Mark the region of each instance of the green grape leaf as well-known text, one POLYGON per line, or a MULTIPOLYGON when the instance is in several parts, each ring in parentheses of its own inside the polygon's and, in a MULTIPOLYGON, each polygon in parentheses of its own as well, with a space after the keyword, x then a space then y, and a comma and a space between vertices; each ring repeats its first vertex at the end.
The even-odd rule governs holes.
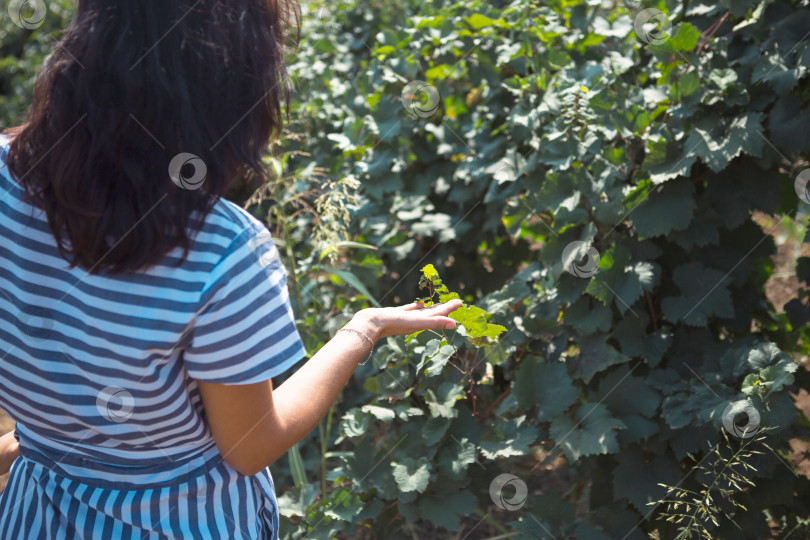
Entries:
POLYGON ((791 358, 781 359, 776 365, 771 365, 762 369, 757 373, 748 374, 743 381, 742 392, 749 396, 757 394, 761 395, 777 392, 790 385, 794 382, 794 373, 798 366, 791 358))
POLYGON ((694 49, 702 33, 690 23, 684 22, 679 25, 677 30, 673 36, 668 40, 675 49, 681 51, 690 51, 694 49))
POLYGON ((429 459, 422 457, 417 460, 410 458, 404 458, 400 463, 392 463, 392 474, 400 491, 407 493, 415 491, 421 493, 425 491, 429 482, 431 470, 429 459))
POLYGON ((575 328, 579 334, 584 335, 594 334, 598 331, 605 332, 610 329, 612 321, 612 311, 607 307, 598 303, 592 307, 591 302, 587 296, 583 296, 564 312, 564 322, 569 325, 575 328))
POLYGON ((779 348, 775 343, 769 342, 760 342, 753 348, 749 350, 746 356, 746 362, 751 369, 760 370, 764 368, 782 363, 784 361, 791 361, 790 357, 779 348))
POLYGON ((616 453, 619 448, 616 436, 617 430, 626 428, 625 424, 621 421, 612 417, 606 406, 600 403, 586 403, 578 408, 573 418, 566 414, 559 415, 551 424, 549 433, 551 437, 563 450, 572 463, 582 456, 616 453))
POLYGON ((520 409, 525 411, 537 405, 537 418, 541 421, 550 421, 575 403, 580 393, 571 380, 563 363, 544 361, 537 357, 526 357, 516 372, 513 384, 513 391, 520 409))
POLYGON ((683 152, 678 142, 668 138, 661 138, 648 141, 648 153, 644 162, 645 168, 649 171, 652 184, 657 185, 680 176, 687 176, 697 156, 691 153, 687 156, 683 152))
POLYGON ((590 281, 585 291, 607 304, 613 301, 618 309, 622 314, 631 309, 631 305, 646 291, 652 291, 656 279, 655 268, 651 263, 644 261, 631 262, 631 255, 628 249, 620 244, 614 244, 599 260, 599 271, 590 281))
POLYGON ((628 447, 616 457, 618 464, 612 471, 614 494, 618 497, 626 498, 641 513, 649 511, 649 503, 662 499, 666 493, 667 488, 658 484, 676 485, 681 478, 678 463, 668 456, 655 456, 648 460, 642 451, 636 446, 628 447))
POLYGON ((670 180, 654 190, 650 182, 640 184, 639 189, 646 189, 641 193, 641 198, 630 211, 628 216, 641 238, 650 238, 667 234, 673 231, 683 230, 687 228, 692 218, 696 205, 694 198, 694 187, 691 181, 684 179, 670 180))
POLYGON ((422 426, 422 436, 426 444, 432 446, 438 443, 445 434, 450 426, 451 422, 450 418, 435 417, 430 419, 422 426))
POLYGON ((578 341, 580 349, 579 355, 569 361, 573 366, 573 374, 576 378, 580 378, 587 383, 595 374, 604 370, 611 366, 629 361, 631 358, 615 349, 613 346, 607 343, 607 336, 597 334, 597 335, 581 337, 578 341))
POLYGON ((733 118, 723 130, 725 123, 718 118, 710 118, 702 120, 693 126, 685 143, 688 152, 693 152, 715 172, 720 172, 729 164, 731 160, 743 153, 758 157, 762 155, 763 140, 760 134, 762 130, 762 114, 750 112, 733 118))
POLYGON ((451 382, 443 382, 435 392, 431 389, 428 389, 425 394, 425 400, 433 417, 440 416, 449 418, 453 418, 457 416, 458 412, 455 408, 456 401, 464 397, 464 391, 461 385, 455 384, 451 382))
POLYGON ((438 339, 431 339, 426 344, 419 363, 416 368, 417 372, 421 371, 428 361, 434 357, 439 351, 442 345, 446 341, 438 339))
POLYGON ((504 326, 487 323, 487 312, 482 309, 475 306, 462 306, 448 316, 464 327, 466 332, 472 339, 485 337, 494 339, 507 330, 504 326))
POLYGON ((386 423, 393 421, 396 415, 395 411, 391 409, 383 407, 372 405, 366 405, 361 408, 362 412, 368 413, 372 415, 376 418, 386 423))
POLYGON ((465 437, 457 441, 452 439, 450 446, 443 446, 439 451, 437 461, 437 467, 440 474, 445 475, 452 479, 457 480, 462 479, 466 473, 468 466, 476 462, 478 453, 476 445, 465 437))
POLYGON ((435 497, 421 497, 419 501, 419 512, 421 517, 429 521, 438 527, 453 531, 458 529, 460 525, 460 517, 472 514, 477 506, 477 500, 475 495, 468 491, 458 491, 449 493, 442 493, 435 497))
MULTIPOLYGON (((463 327, 463 332, 472 346, 479 347, 487 344, 496 339, 507 329, 503 326, 489 323, 490 314, 478 307, 471 305, 462 305, 448 316, 463 327)), ((443 303, 455 299, 462 299, 458 293, 452 292, 444 285, 438 273, 432 264, 427 264, 421 269, 422 275, 419 284, 421 288, 427 288, 431 295, 438 295, 439 302, 443 303)), ((436 362, 430 370, 429 375, 438 375, 448 359, 438 358, 436 362)), ((426 299, 419 300, 427 306, 433 305, 433 296, 426 299)), ((422 332, 418 332, 408 336, 405 341, 409 341, 422 332)), ((425 357, 424 355, 417 369, 423 368, 425 357)), ((428 355, 433 356, 435 352, 428 355)))
POLYGON ((672 277, 682 292, 680 297, 667 297, 662 300, 662 310, 665 317, 672 322, 681 321, 692 326, 706 326, 709 317, 718 317, 725 318, 734 316, 734 311, 730 293, 727 287, 728 281, 726 275, 716 269, 704 267, 701 262, 693 262, 676 267, 672 277))
POLYGON ((347 412, 342 418, 340 424, 340 431, 344 436, 351 437, 358 437, 363 435, 368 428, 369 419, 369 415, 365 413, 359 408, 354 408, 347 412))
POLYGON ((596 391, 589 399, 603 403, 615 414, 621 417, 637 413, 649 418, 655 417, 662 398, 660 392, 648 384, 645 379, 631 374, 630 369, 626 366, 620 366, 601 378, 596 391))
POLYGON ((506 23, 502 19, 496 20, 490 18, 480 13, 475 13, 464 19, 474 30, 478 30, 492 26, 506 26, 506 23))
POLYGON ((486 459, 493 460, 515 456, 527 455, 530 451, 528 446, 535 443, 539 434, 538 428, 527 424, 525 415, 514 419, 505 419, 500 417, 496 419, 494 428, 489 432, 479 445, 481 453, 486 459))
POLYGON ((441 374, 447 364, 456 352, 456 348, 451 345, 443 345, 430 359, 430 364, 426 371, 427 376, 430 377, 436 376, 441 374))
POLYGON ((439 297, 439 302, 442 303, 446 303, 452 300, 456 299, 461 300, 461 299, 458 293, 452 292, 454 293, 440 294, 439 297))

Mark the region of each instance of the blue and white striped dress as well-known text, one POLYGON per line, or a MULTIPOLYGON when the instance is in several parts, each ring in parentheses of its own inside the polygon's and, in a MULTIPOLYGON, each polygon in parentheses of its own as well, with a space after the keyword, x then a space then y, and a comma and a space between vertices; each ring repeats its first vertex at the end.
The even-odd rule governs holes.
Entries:
POLYGON ((252 477, 240 474, 222 460, 206 421, 196 380, 228 384, 256 383, 283 373, 305 355, 289 303, 285 272, 265 226, 237 206, 221 199, 197 229, 187 261, 176 267, 181 250, 167 254, 164 262, 149 269, 117 276, 91 275, 81 268, 70 269, 58 253, 43 212, 22 200, 23 190, 4 165, 8 140, 0 136, 0 406, 14 418, 22 455, 12 465, 6 489, 0 495, 0 539, 250 539, 278 537, 278 509, 269 468, 252 477))

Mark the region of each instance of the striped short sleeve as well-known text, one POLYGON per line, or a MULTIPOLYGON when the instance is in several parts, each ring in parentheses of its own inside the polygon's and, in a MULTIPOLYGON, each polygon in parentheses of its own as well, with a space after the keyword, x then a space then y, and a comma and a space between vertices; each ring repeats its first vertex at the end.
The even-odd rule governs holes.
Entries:
POLYGON ((277 249, 267 229, 257 222, 251 224, 232 241, 227 253, 213 269, 206 285, 202 290, 198 312, 194 320, 191 340, 183 355, 183 361, 188 374, 193 378, 201 381, 225 384, 247 384, 259 382, 281 374, 300 360, 306 353, 295 325, 286 282, 286 274, 277 249))

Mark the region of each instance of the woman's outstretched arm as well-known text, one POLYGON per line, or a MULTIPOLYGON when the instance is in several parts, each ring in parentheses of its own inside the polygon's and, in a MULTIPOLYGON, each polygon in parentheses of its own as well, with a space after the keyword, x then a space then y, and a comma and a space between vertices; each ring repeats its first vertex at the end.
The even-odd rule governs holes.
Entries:
MULTIPOLYGON (((310 360, 274 391, 270 380, 250 385, 228 385, 198 382, 208 421, 219 450, 226 462, 242 474, 253 475, 264 469, 309 433, 328 410, 360 361, 370 352, 371 345, 363 338, 353 332, 338 332, 336 336, 322 347, 310 360)), ((359 311, 345 327, 362 333, 375 342, 383 337, 408 334, 421 330, 455 328, 455 322, 446 316, 463 304, 459 300, 422 309, 416 304, 395 308, 373 308, 359 311)))
POLYGON ((0 436, 0 475, 8 473, 13 462, 20 454, 18 442, 14 436, 13 431, 0 436))

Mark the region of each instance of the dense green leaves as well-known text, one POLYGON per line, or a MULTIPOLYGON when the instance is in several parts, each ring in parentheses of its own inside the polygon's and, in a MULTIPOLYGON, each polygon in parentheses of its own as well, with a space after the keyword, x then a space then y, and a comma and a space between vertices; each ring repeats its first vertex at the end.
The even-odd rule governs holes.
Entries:
POLYGON ((674 461, 669 457, 664 455, 652 456, 645 456, 638 446, 630 446, 617 457, 618 464, 612 473, 615 496, 626 498, 638 512, 644 513, 648 511, 650 503, 660 499, 665 495, 666 489, 658 484, 675 484, 680 481, 674 461))
POLYGON ((686 180, 675 180, 659 186, 654 186, 651 182, 643 183, 629 196, 631 208, 629 217, 641 238, 660 236, 685 229, 689 224, 695 211, 696 205, 693 197, 694 187, 692 183, 686 180))
MULTIPOLYGON (((338 427, 340 451, 329 477, 336 484, 321 506, 339 491, 340 482, 362 478, 362 497, 389 508, 365 522, 353 516, 353 527, 369 527, 377 534, 427 537, 477 524, 490 504, 489 484, 500 471, 511 471, 531 488, 524 507, 512 517, 488 524, 490 537, 511 532, 531 538, 643 538, 652 533, 667 538, 668 530, 649 503, 663 496, 658 482, 678 483, 718 437, 727 404, 747 397, 760 413, 764 424, 787 432, 796 420, 789 393, 799 373, 787 353, 807 352, 809 311, 799 298, 777 313, 763 292, 775 246, 762 215, 782 212, 790 222, 798 205, 788 168, 802 167, 810 142, 806 134, 810 53, 790 2, 609 6, 583 2, 556 3, 410 2, 381 6, 345 0, 325 11, 340 24, 338 33, 322 21, 307 28, 294 72, 306 86, 299 93, 296 130, 305 137, 288 141, 289 167, 303 177, 322 166, 331 176, 356 178, 363 184, 351 225, 353 240, 380 248, 373 256, 344 254, 337 270, 359 275, 368 292, 348 283, 345 288, 385 303, 410 301, 419 281, 427 303, 463 299, 456 332, 424 333, 377 346, 372 370, 362 372, 345 396, 338 427), (535 495, 548 490, 544 456, 563 453, 580 487, 563 496, 535 495), (634 32, 634 21, 643 8, 669 9, 670 36, 650 45, 634 32), (599 261, 593 272, 573 272, 562 256, 573 241, 596 251, 599 261), (423 87, 416 109, 401 106, 403 90, 423 87), (576 517, 574 505, 590 504, 587 516, 576 517)), ((336 292, 321 301, 348 311, 347 302, 336 292)), ((311 534, 308 520, 293 520, 300 536, 311 534)), ((314 314, 304 321, 317 328, 319 309, 305 299, 314 314)), ((770 515, 786 515, 786 507, 773 503, 770 515)), ((307 253, 305 236, 295 246, 307 253)), ((766 456, 767 467, 784 467, 766 456)))
POLYGON ((717 270, 704 267, 699 261, 678 266, 673 273, 673 280, 680 289, 681 296, 666 297, 662 301, 663 314, 672 321, 681 321, 693 326, 705 326, 709 317, 732 317, 734 313, 730 292, 725 282, 728 276, 717 270))
POLYGON ((616 436, 616 430, 627 428, 625 424, 621 421, 612 417, 606 406, 600 403, 588 403, 579 407, 573 417, 566 415, 560 415, 550 425, 550 435, 562 448, 568 458, 575 461, 583 456, 612 453, 617 452, 619 448, 616 436))
MULTIPOLYGON (((601 256, 599 263, 599 272, 588 285, 586 291, 606 304, 613 302, 620 313, 624 313, 646 291, 652 290, 655 280, 655 268, 652 263, 645 261, 631 262, 632 255, 628 249, 620 244, 615 244, 601 256)), ((576 325, 581 331, 582 325, 576 325)))
POLYGON ((762 127, 761 123, 762 115, 757 113, 749 113, 726 122, 716 117, 709 117, 694 125, 685 143, 686 147, 698 157, 715 172, 719 172, 728 166, 731 160, 744 152, 752 156, 761 157, 763 142, 761 134, 762 127))
POLYGON ((393 465, 393 469, 392 474, 400 491, 405 493, 415 491, 420 493, 424 492, 428 484, 430 476, 430 464, 427 459, 423 457, 418 460, 405 458, 402 463, 393 465))
POLYGON ((530 357, 525 359, 516 372, 513 390, 518 406, 523 410, 536 409, 538 421, 548 421, 566 410, 575 402, 579 395, 579 391, 574 385, 567 373, 566 367, 563 363, 543 361, 535 357, 530 357))
MULTIPOLYGON (((659 482, 678 483, 717 440, 727 404, 745 399, 756 408, 776 452, 757 465, 764 477, 784 469, 787 496, 769 498, 751 491, 751 520, 758 527, 798 523, 795 504, 807 491, 779 458, 788 438, 802 436, 790 392, 805 380, 790 355, 808 355, 810 312, 805 291, 777 306, 763 291, 775 268, 769 259, 784 237, 803 234, 807 206, 797 198, 792 181, 807 166, 810 141, 809 51, 806 5, 787 0, 673 4, 568 2, 363 2, 305 3, 302 40, 290 66, 296 89, 284 148, 269 159, 280 178, 250 199, 249 210, 268 222, 286 258, 291 298, 308 351, 313 352, 359 307, 406 303, 421 294, 431 303, 460 298, 466 306, 453 314, 459 329, 381 341, 320 428, 275 467, 284 538, 441 537, 476 530, 489 538, 514 533, 527 538, 667 538, 670 531, 649 502, 662 497, 659 482), (494 506, 488 487, 503 471, 517 476, 529 489, 525 505, 513 513, 494 506), (634 21, 644 7, 668 11, 672 27, 663 42, 650 44, 634 32, 634 21), (594 272, 572 273, 561 258, 572 241, 593 248, 600 256, 594 272), (553 473, 548 466, 561 451, 568 463, 553 473), (561 489, 549 479, 571 473, 561 489), (417 106, 402 104, 407 86, 417 106)), ((6 123, 20 122, 34 74, 69 2, 50 2, 47 24, 30 34, 8 23, 3 27, 0 108, 6 123)), ((800 260, 796 277, 807 282, 807 263, 800 260)))

